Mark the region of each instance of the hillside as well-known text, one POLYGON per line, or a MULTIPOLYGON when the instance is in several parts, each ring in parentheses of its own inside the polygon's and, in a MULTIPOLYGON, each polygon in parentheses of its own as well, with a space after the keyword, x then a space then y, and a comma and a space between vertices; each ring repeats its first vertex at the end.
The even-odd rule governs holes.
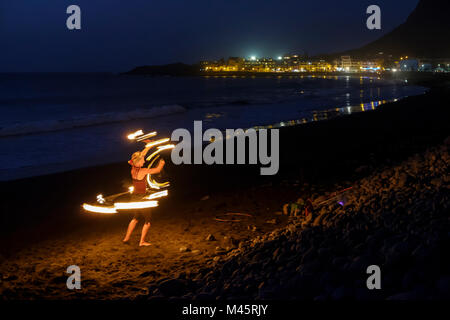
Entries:
POLYGON ((407 55, 418 57, 441 58, 446 58, 450 57, 450 26, 450 20, 447 15, 450 11, 450 0, 420 0, 417 6, 409 16, 405 22, 390 32, 379 39, 368 44, 358 49, 348 51, 344 53, 357 57, 372 56, 383 51, 385 55, 390 54, 397 56, 407 55))

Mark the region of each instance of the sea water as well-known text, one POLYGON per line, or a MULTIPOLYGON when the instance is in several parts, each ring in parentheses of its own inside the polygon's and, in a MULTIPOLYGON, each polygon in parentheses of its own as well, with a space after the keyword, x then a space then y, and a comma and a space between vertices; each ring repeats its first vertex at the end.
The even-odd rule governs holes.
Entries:
POLYGON ((139 129, 146 131, 159 131, 160 137, 167 136, 176 128, 192 129, 193 120, 202 120, 205 128, 245 128, 271 125, 280 126, 324 119, 330 114, 346 114, 358 111, 373 110, 384 102, 424 93, 425 87, 409 86, 405 81, 386 81, 377 77, 319 76, 300 75, 296 76, 240 77, 158 77, 109 74, 85 74, 31 73, 27 74, 0 74, 0 181, 9 180, 128 160, 131 152, 143 147, 127 140, 126 135, 139 129))

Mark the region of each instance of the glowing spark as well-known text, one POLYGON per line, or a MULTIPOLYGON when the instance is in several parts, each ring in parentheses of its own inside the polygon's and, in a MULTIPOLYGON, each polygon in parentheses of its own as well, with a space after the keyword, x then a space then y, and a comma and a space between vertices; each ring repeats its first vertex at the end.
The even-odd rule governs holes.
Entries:
POLYGON ((101 204, 105 203, 105 199, 104 199, 102 194, 99 194, 97 197, 97 202, 99 202, 101 204))
POLYGON ((130 186, 128 189, 130 193, 133 193, 134 191, 134 186, 130 186))
POLYGON ((141 209, 155 207, 159 206, 157 201, 142 201, 140 202, 131 202, 115 203, 114 206, 115 208, 120 210, 127 209, 141 209))
POLYGON ((83 206, 84 210, 97 213, 101 213, 110 214, 117 213, 116 209, 113 207, 105 207, 95 206, 87 204, 83 204, 83 206))
POLYGON ((127 138, 131 140, 137 139, 135 138, 138 136, 139 136, 143 135, 143 131, 141 130, 139 130, 133 133, 128 135, 127 138))

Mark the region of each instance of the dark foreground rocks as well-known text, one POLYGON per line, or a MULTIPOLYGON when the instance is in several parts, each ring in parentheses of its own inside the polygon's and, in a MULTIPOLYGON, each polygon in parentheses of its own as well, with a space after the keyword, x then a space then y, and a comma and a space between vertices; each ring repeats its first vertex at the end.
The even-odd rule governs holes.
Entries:
MULTIPOLYGON (((193 274, 191 280, 179 279, 162 283, 156 292, 166 297, 175 296, 187 299, 232 299, 237 298, 256 299, 361 300, 385 299, 397 300, 450 299, 449 231, 449 180, 448 171, 449 157, 448 153, 449 139, 444 145, 414 156, 397 166, 383 168, 354 184, 352 192, 348 194, 345 205, 331 202, 324 207, 318 208, 308 218, 298 217, 285 227, 245 243, 217 259, 214 266, 193 274), (369 265, 378 265, 381 271, 381 290, 368 290, 366 283, 368 278, 367 269, 369 265)), ((151 299, 155 296, 151 293, 146 297, 151 299)))

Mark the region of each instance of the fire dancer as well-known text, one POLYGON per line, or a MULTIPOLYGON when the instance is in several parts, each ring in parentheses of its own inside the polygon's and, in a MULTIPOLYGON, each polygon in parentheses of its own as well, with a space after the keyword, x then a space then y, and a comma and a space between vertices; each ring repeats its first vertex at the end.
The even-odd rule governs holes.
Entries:
MULTIPOLYGON (((149 146, 141 151, 134 152, 128 164, 132 165, 131 174, 134 188, 131 196, 137 196, 142 197, 146 192, 146 182, 145 178, 147 174, 156 174, 160 173, 165 163, 163 159, 160 160, 156 168, 143 168, 145 161, 145 157, 150 148, 149 146)), ((150 246, 152 243, 145 241, 150 225, 151 212, 149 207, 145 209, 136 210, 134 215, 128 226, 126 234, 123 240, 124 243, 128 243, 131 235, 139 220, 143 218, 144 222, 141 234, 140 242, 139 246, 150 246)), ((152 141, 146 140, 142 142, 150 143, 152 141)))

